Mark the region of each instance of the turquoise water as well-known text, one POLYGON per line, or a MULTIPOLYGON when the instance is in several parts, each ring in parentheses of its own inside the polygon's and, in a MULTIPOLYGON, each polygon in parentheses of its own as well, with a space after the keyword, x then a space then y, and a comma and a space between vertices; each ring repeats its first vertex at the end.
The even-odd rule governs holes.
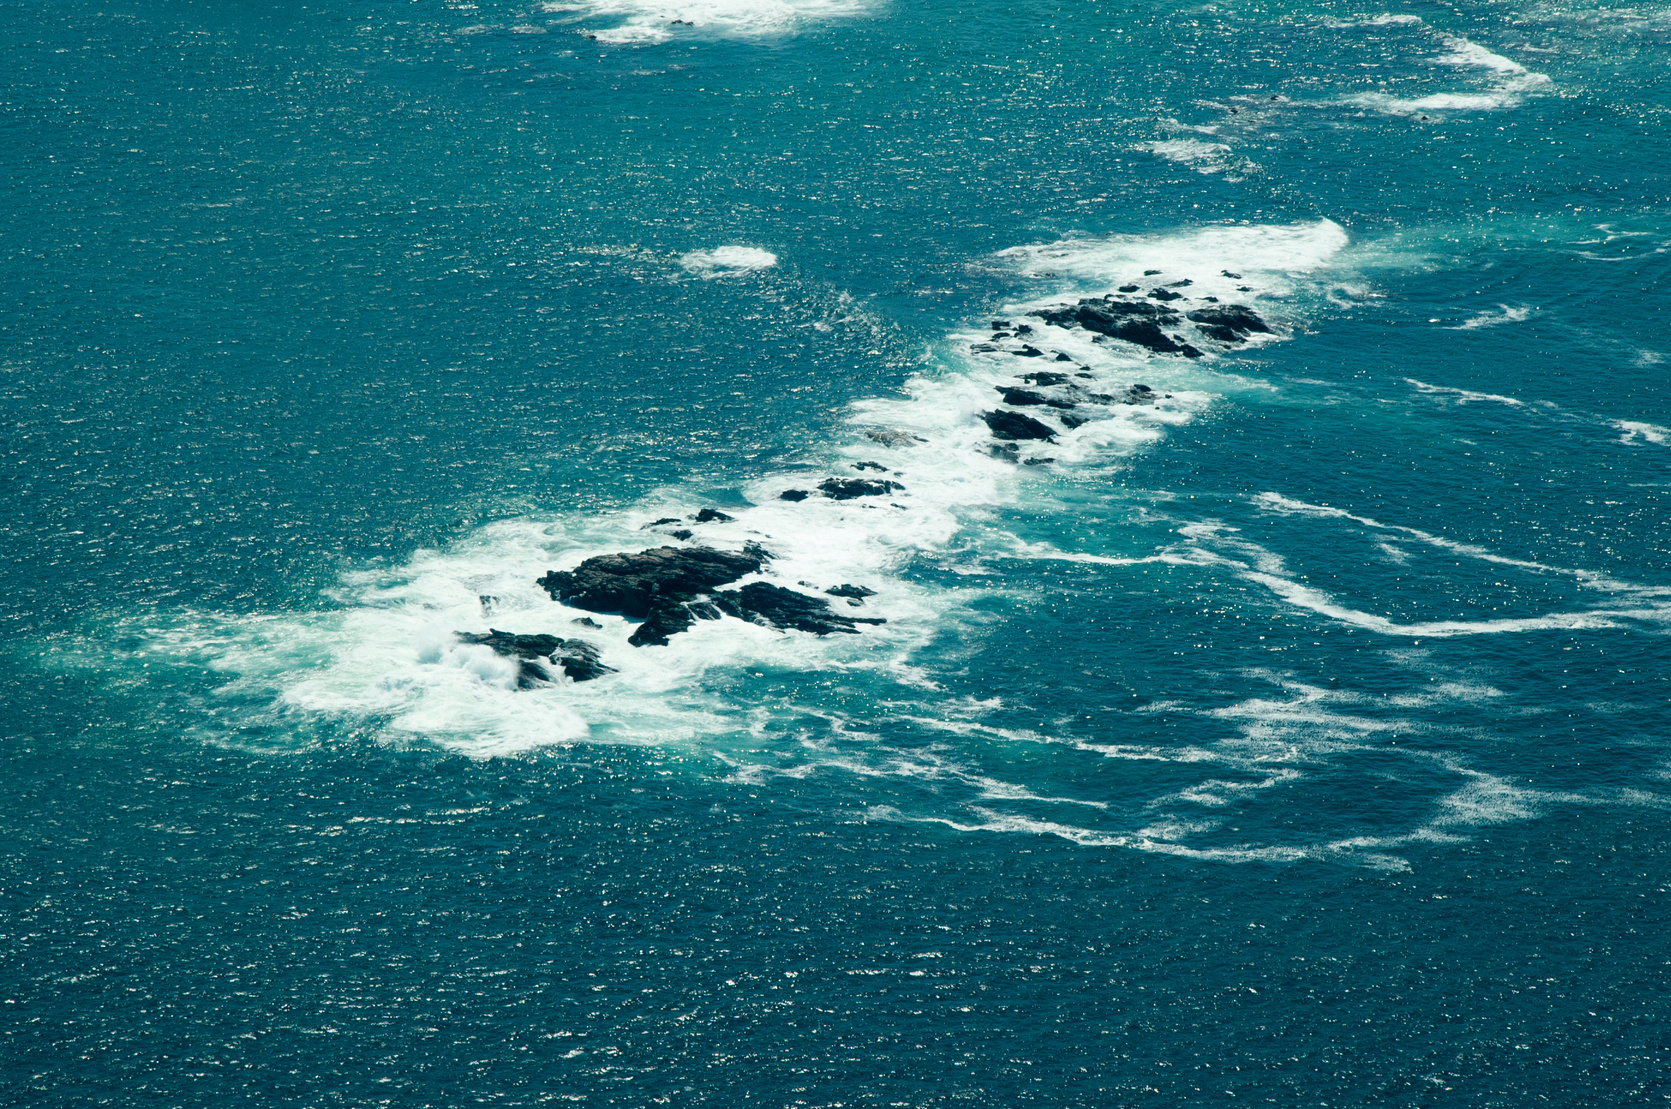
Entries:
POLYGON ((1671 200, 1666 9, 1548 5, 956 6, 833 0, 596 0, 535 4, 12 4, 4 24, 3 386, 7 483, 0 982, 7 1104, 44 1105, 1018 1105, 1656 1105, 1671 1096, 1667 1010, 1671 420, 1671 200), (534 580, 608 552, 753 542, 772 553, 762 580, 815 595, 846 582, 875 592, 843 613, 887 621, 826 638, 723 618, 638 649, 628 619, 555 603, 534 580), (1027 315, 1127 287, 1183 311, 1245 303, 1272 328, 1228 344, 1175 322, 1203 357, 1162 354, 1027 315), (453 636, 493 628, 585 638, 615 673, 519 689, 517 663, 453 636), (1038 371, 1083 374, 1075 410, 1028 406, 1055 434, 1006 455, 980 416, 1038 371), (780 492, 859 475, 900 485, 879 498, 780 500, 780 492))

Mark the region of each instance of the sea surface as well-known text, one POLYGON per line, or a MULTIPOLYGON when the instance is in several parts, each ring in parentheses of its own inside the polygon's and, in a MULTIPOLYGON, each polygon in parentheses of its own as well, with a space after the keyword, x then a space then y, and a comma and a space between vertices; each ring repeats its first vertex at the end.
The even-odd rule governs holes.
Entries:
POLYGON ((1663 1106, 1671 1089, 1671 7, 1514 1, 1443 4, 677 0, 51 0, 5 4, 0 24, 0 462, 0 1104, 33 1107, 897 1106, 1663 1106), (555 602, 535 579, 612 552, 753 544, 771 556, 757 577, 873 623, 827 637, 725 617, 637 648, 631 619, 555 602), (1047 321, 1051 310, 1110 294, 1165 308, 1190 357, 1047 321), (527 682, 517 661, 456 636, 491 629, 583 639, 613 673, 527 682), (1242 305, 1267 327, 1215 340, 1185 314, 1242 305), (982 417, 1007 410, 1038 418, 1052 438, 1005 443, 982 417), (877 496, 824 497, 829 478, 891 482, 877 496), (1072 407, 1004 403, 1005 389, 1034 389, 1072 407))

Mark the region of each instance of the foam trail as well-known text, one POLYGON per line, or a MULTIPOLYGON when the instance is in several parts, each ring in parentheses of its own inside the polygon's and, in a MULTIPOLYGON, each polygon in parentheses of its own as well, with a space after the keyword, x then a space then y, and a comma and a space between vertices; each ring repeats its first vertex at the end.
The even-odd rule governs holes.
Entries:
POLYGON ((554 0, 539 6, 542 11, 553 14, 578 14, 601 42, 621 44, 665 42, 683 35, 705 34, 745 40, 768 40, 798 33, 826 22, 857 17, 868 13, 873 6, 865 0, 575 0, 554 0))

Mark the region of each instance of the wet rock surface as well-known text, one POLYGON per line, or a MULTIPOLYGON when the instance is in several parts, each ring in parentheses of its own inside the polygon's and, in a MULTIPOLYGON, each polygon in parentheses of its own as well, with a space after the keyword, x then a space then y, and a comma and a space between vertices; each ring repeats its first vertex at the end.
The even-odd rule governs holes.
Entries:
POLYGON ((525 689, 553 680, 551 674, 541 662, 557 665, 573 681, 587 681, 616 671, 600 661, 599 653, 593 645, 581 640, 570 640, 547 634, 520 634, 491 629, 486 633, 455 633, 457 639, 463 643, 487 646, 500 655, 519 659, 521 663, 518 679, 518 688, 525 689))
POLYGON ((537 582, 555 600, 595 612, 617 613, 644 621, 628 640, 634 645, 667 644, 669 636, 689 627, 696 618, 687 605, 718 587, 760 570, 771 556, 755 543, 738 553, 703 547, 659 547, 634 554, 624 553, 590 557, 573 571, 550 571, 537 582))
MULTIPOLYGON (((1169 336, 1162 329, 1162 325, 1175 325, 1181 318, 1178 313, 1162 305, 1141 301, 1104 297, 1082 299, 1076 305, 1037 309, 1032 314, 1054 325, 1066 328, 1078 326, 1095 333, 1135 344, 1156 352, 1186 354, 1193 349, 1169 336)), ((1178 294, 1168 293, 1170 297, 1177 298, 1178 294)))
POLYGON ((997 410, 982 414, 982 419, 988 426, 994 437, 1003 440, 1041 440, 1054 441, 1054 432, 1049 426, 1019 412, 997 410))
POLYGON ((1200 331, 1210 338, 1227 343, 1242 343, 1253 333, 1272 334, 1269 325, 1247 306, 1232 304, 1192 311, 1186 314, 1186 318, 1195 323, 1200 331))
POLYGON ((847 500, 862 497, 884 495, 893 491, 905 489, 902 484, 886 480, 855 478, 830 478, 820 483, 818 487, 826 497, 837 500, 847 500))
POLYGON ((826 600, 764 582, 754 582, 734 591, 725 591, 714 594, 714 603, 720 610, 735 617, 782 630, 795 629, 822 635, 834 633, 856 634, 858 624, 882 624, 886 620, 849 617, 833 612, 826 600))

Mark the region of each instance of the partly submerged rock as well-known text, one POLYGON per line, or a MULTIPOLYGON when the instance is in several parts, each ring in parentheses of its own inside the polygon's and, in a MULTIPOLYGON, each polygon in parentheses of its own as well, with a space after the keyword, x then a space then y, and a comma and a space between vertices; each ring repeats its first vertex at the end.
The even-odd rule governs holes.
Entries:
POLYGON ((1210 338, 1227 343, 1242 343, 1252 333, 1271 333, 1271 327, 1247 306, 1233 304, 1195 310, 1186 314, 1186 318, 1195 323, 1201 332, 1210 338))
POLYGON ((1081 299, 1076 305, 1045 308, 1031 313, 1052 324, 1066 328, 1078 326, 1097 334, 1133 343, 1159 353, 1186 353, 1185 347, 1162 331, 1161 326, 1176 324, 1180 318, 1176 312, 1161 305, 1105 297, 1081 299))
POLYGON ((1076 407, 1074 402, 1044 395, 1035 391, 1000 385, 996 390, 1002 394, 1004 403, 1018 407, 1042 405, 1060 409, 1070 409, 1076 407))
POLYGON ((1018 412, 997 410, 983 414, 982 418, 996 438, 1003 440, 1042 440, 1053 441, 1054 433, 1051 428, 1037 420, 1018 412))
POLYGON ((835 613, 825 600, 764 582, 754 582, 734 591, 723 591, 715 594, 714 603, 726 613, 759 624, 780 629, 795 629, 822 635, 838 632, 851 634, 857 632, 857 624, 883 624, 886 620, 853 618, 835 613))
POLYGON ((884 495, 897 490, 904 490, 904 486, 895 482, 884 480, 857 478, 830 478, 820 483, 818 487, 826 497, 837 500, 848 500, 860 497, 884 495))
POLYGON ((870 428, 865 431, 866 438, 885 446, 894 447, 900 447, 915 443, 927 442, 926 439, 904 430, 892 428, 870 428))
POLYGON ((779 500, 794 502, 805 501, 810 494, 807 490, 792 489, 781 492, 779 496, 779 500))
POLYGON ((734 517, 711 507, 704 507, 691 519, 697 523, 724 522, 732 522, 734 517))
POLYGON ((584 561, 573 572, 551 571, 536 582, 558 601, 596 612, 614 612, 644 621, 628 640, 634 645, 667 644, 669 636, 689 627, 696 618, 686 604, 722 585, 759 570, 771 556, 756 544, 748 544, 741 553, 702 547, 678 548, 665 546, 641 552, 595 556, 584 561))
POLYGON ((824 590, 828 595, 859 600, 875 595, 875 591, 858 585, 845 583, 824 590))
POLYGON ((519 634, 490 629, 488 633, 454 633, 460 642, 487 646, 499 654, 521 660, 518 681, 519 688, 529 688, 533 685, 552 680, 549 672, 540 664, 540 660, 558 665, 569 678, 576 682, 590 680, 616 670, 601 663, 597 649, 583 640, 569 640, 547 634, 519 634))

